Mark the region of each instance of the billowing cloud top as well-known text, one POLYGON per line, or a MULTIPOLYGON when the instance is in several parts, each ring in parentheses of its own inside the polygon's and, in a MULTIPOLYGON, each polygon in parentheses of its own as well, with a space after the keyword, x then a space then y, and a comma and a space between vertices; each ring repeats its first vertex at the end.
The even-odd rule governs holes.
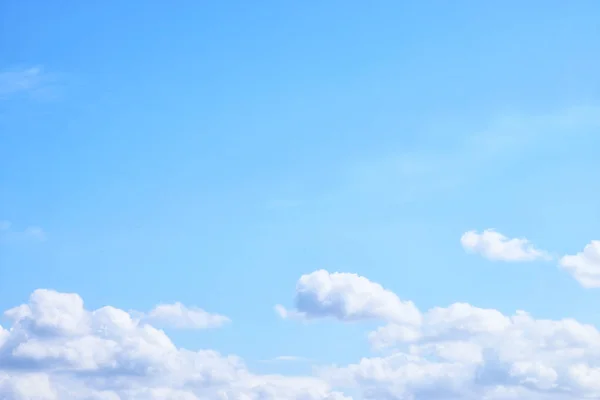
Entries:
MULTIPOLYGON (((242 360, 234 356, 223 356, 213 350, 193 351, 177 348, 164 332, 120 309, 108 306, 93 311, 85 310, 82 298, 76 294, 60 293, 49 290, 37 290, 31 295, 29 303, 6 311, 5 315, 12 323, 9 329, 0 328, 0 399, 12 400, 102 399, 107 400, 130 399, 186 399, 273 399, 344 400, 345 396, 331 391, 324 380, 310 377, 305 378, 255 375, 247 370, 242 360)), ((185 327, 189 325, 206 325, 204 313, 199 323, 195 314, 186 313, 180 304, 177 309, 185 327)), ((161 322, 166 315, 173 322, 174 314, 171 308, 159 308, 160 312, 150 313, 152 321, 160 315, 161 322)))
POLYGON ((413 399, 417 400, 452 399, 497 399, 572 400, 586 398, 598 398, 600 394, 600 332, 594 327, 569 319, 555 321, 536 319, 524 311, 518 311, 511 317, 493 309, 482 309, 466 303, 456 303, 446 307, 436 307, 422 313, 411 303, 400 301, 397 296, 365 278, 352 274, 331 274, 325 271, 318 271, 300 278, 296 293, 296 313, 309 318, 332 317, 340 320, 373 319, 389 321, 368 335, 375 350, 386 349, 387 355, 363 359, 355 364, 338 367, 323 367, 319 369, 322 378, 326 379, 336 388, 358 391, 364 399, 413 399))
POLYGON ((0 330, 0 397, 9 400, 43 400, 74 399, 133 400, 142 399, 301 400, 400 399, 431 400, 442 398, 461 400, 491 399, 576 400, 600 397, 600 333, 596 327, 571 320, 539 320, 521 310, 509 316, 492 309, 484 309, 465 303, 458 303, 421 312, 413 303, 399 300, 397 295, 362 276, 321 270, 300 277, 297 287, 295 312, 306 318, 329 318, 345 321, 371 320, 381 322, 381 326, 368 335, 375 350, 385 350, 386 354, 366 357, 353 364, 342 366, 318 366, 312 376, 259 375, 249 371, 242 360, 235 356, 224 356, 213 350, 192 351, 176 347, 166 333, 148 323, 158 315, 183 318, 180 327, 208 327, 204 314, 200 324, 188 313, 198 309, 176 304, 139 317, 109 305, 96 310, 86 310, 80 295, 39 289, 31 295, 29 302, 6 311, 5 316, 12 324, 0 330))
POLYGON ((351 273, 330 273, 324 270, 319 270, 312 273, 304 275, 300 278, 296 286, 295 309, 291 312, 286 310, 281 306, 277 306, 278 313, 284 317, 292 316, 312 319, 329 317, 344 321, 356 321, 370 319, 376 319, 401 323, 420 324, 421 314, 412 302, 403 301, 394 293, 385 289, 379 284, 372 282, 365 278, 351 273))

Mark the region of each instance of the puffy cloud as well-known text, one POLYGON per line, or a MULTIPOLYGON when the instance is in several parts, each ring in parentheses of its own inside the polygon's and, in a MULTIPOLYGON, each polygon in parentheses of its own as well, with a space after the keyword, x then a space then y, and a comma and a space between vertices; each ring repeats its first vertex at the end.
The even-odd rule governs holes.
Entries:
POLYGON ((146 315, 143 320, 153 325, 178 328, 183 329, 203 329, 219 327, 230 321, 227 317, 217 314, 212 314, 202 309, 195 307, 189 308, 178 302, 173 304, 162 304, 157 306, 146 315))
POLYGON ((461 238, 461 244, 466 251, 479 254, 484 257, 492 260, 512 262, 522 261, 549 260, 551 257, 545 252, 534 247, 527 239, 521 238, 509 238, 502 234, 492 229, 488 229, 480 233, 474 230, 464 233, 461 238))
MULTIPOLYGON (((482 309, 466 303, 457 303, 444 307, 434 307, 420 314, 420 323, 409 324, 402 318, 388 318, 366 310, 371 310, 362 299, 366 290, 347 289, 352 284, 331 284, 334 275, 319 271, 301 278, 295 296, 310 287, 310 308, 298 304, 294 312, 317 317, 330 316, 347 321, 346 315, 369 315, 389 322, 369 334, 369 339, 376 350, 386 352, 381 355, 364 358, 351 365, 316 368, 320 375, 338 389, 360 393, 363 399, 391 399, 432 400, 436 399, 471 400, 479 399, 498 400, 518 399, 551 400, 571 400, 600 397, 600 332, 596 327, 578 322, 572 319, 554 320, 537 319, 522 310, 507 316, 496 309, 482 309), (341 312, 347 308, 346 304, 353 304, 355 312, 341 312), (318 283, 311 283, 316 273, 318 283)), ((361 288, 371 287, 371 293, 379 293, 377 284, 363 278, 361 288)), ((383 298, 399 298, 388 292, 383 298)), ((359 279, 356 275, 352 275, 351 281, 359 279)), ((387 307, 375 307, 380 310, 387 307)))
POLYGON ((394 293, 383 288, 380 284, 372 282, 366 278, 353 273, 333 273, 323 270, 319 270, 302 276, 296 285, 295 310, 289 311, 280 305, 276 306, 276 311, 283 317, 301 317, 309 319, 328 318, 334 318, 342 321, 377 320, 382 320, 405 324, 418 325, 421 319, 420 313, 412 302, 403 301, 394 293))
POLYGON ((0 327, 0 398, 10 400, 53 399, 98 400, 178 399, 187 400, 213 399, 222 400, 351 400, 350 393, 358 400, 432 400, 442 398, 452 400, 503 400, 516 399, 551 400, 576 400, 600 397, 600 331, 595 327, 571 319, 555 320, 537 319, 522 310, 508 316, 495 309, 483 309, 463 302, 422 311, 379 285, 357 275, 317 271, 299 278, 294 312, 306 318, 331 317, 342 321, 375 320, 383 324, 368 337, 381 353, 363 358, 349 365, 316 367, 314 376, 261 375, 250 372, 240 358, 221 354, 212 350, 192 351, 176 347, 167 334, 151 324, 147 315, 140 316, 110 306, 88 311, 78 294, 40 290, 33 292, 28 303, 4 312, 11 326, 0 327), (297 299, 306 295, 312 300, 306 304, 297 299))
MULTIPOLYGON (((419 335, 406 336, 405 331, 386 328, 384 342, 393 348, 389 356, 365 358, 359 362, 348 366, 323 369, 323 375, 341 387, 359 389, 367 399, 433 399, 438 398, 461 399, 502 399, 519 398, 572 400, 586 398, 598 398, 600 391, 598 376, 600 372, 600 333, 595 327, 567 319, 556 321, 535 319, 523 311, 511 316, 505 316, 495 310, 485 310, 463 304, 443 308, 436 308, 425 313, 419 335)), ((383 335, 380 329, 374 336, 383 335)))
POLYGON ((14 376, 0 373, 0 398, 7 400, 53 400, 58 399, 56 392, 52 387, 49 379, 47 375, 38 373, 28 374, 21 374, 14 376))
POLYGON ((559 263, 561 267, 570 273, 583 286, 587 288, 596 288, 600 287, 600 241, 594 240, 584 247, 583 251, 573 255, 566 255, 560 259, 559 263))
MULTIPOLYGON (((49 290, 36 290, 31 296, 28 303, 6 311, 5 315, 11 322, 9 329, 0 328, 0 374, 0 398, 10 400, 95 399, 99 400, 176 399, 186 400, 205 399, 240 400, 298 399, 307 400, 348 400, 340 393, 332 392, 328 384, 321 379, 313 377, 289 377, 273 375, 257 375, 250 372, 239 357, 222 355, 212 350, 191 351, 177 348, 163 331, 125 311, 109 306, 87 311, 80 296, 73 293, 60 293, 49 290)), ((196 320, 183 312, 184 325, 196 320)))

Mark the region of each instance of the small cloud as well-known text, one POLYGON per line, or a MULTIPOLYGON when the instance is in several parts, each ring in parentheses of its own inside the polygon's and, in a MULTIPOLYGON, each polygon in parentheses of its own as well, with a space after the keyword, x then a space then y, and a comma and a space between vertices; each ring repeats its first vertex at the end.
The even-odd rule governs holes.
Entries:
POLYGON ((537 249, 526 238, 509 238, 502 234, 492 229, 487 229, 480 233, 474 230, 464 233, 461 238, 461 243, 464 249, 468 252, 478 254, 490 260, 511 262, 543 260, 550 260, 551 258, 547 252, 537 249))
POLYGON ((293 310, 288 310, 280 305, 275 305, 275 310, 281 318, 313 320, 330 318, 345 322, 354 322, 372 320, 381 320, 405 324, 416 325, 421 324, 421 315, 414 303, 402 300, 392 292, 362 276, 351 273, 331 273, 325 270, 318 270, 300 277, 296 285, 295 306, 293 310))
POLYGON ((0 99, 4 99, 23 94, 38 99, 46 99, 54 97, 54 88, 52 84, 54 79, 40 66, 34 66, 34 67, 5 70, 0 72, 0 99))
POLYGON ((187 307, 181 303, 177 302, 172 304, 160 304, 147 314, 140 319, 154 325, 179 329, 202 329, 217 328, 231 321, 230 319, 222 315, 210 313, 200 308, 194 307, 187 307))
POLYGON ((559 265, 568 272, 585 288, 600 288, 600 240, 593 240, 584 247, 583 251, 573 255, 564 255, 559 261, 559 265))
POLYGON ((10 221, 2 220, 0 223, 0 239, 11 240, 26 240, 45 241, 47 237, 45 232, 42 228, 35 226, 31 226, 26 228, 22 230, 13 229, 10 221))
POLYGON ((29 227, 25 229, 23 233, 27 236, 30 237, 35 238, 42 241, 46 239, 46 235, 43 229, 39 227, 29 227))

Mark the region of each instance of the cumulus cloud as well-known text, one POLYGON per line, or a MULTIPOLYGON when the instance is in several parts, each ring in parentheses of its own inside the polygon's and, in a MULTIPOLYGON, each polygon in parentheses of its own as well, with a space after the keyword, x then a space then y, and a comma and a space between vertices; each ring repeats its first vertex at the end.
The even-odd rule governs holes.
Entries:
MULTIPOLYGON (((99 399, 108 400, 176 399, 189 400, 207 399, 238 400, 300 399, 305 400, 349 400, 343 394, 332 391, 324 380, 313 377, 292 377, 252 374, 239 357, 222 355, 212 350, 193 351, 177 348, 163 331, 125 311, 109 306, 87 311, 80 296, 73 293, 61 293, 50 290, 36 290, 26 304, 7 310, 5 315, 12 325, 8 329, 0 328, 0 398, 10 400, 99 399)), ((182 318, 189 323, 189 315, 182 318)), ((192 316, 192 325, 197 323, 192 316)))
POLYGON ((549 260, 550 256, 546 252, 535 248, 526 238, 509 238, 502 234, 492 229, 488 229, 480 233, 474 230, 466 232, 461 236, 461 243, 464 249, 468 252, 478 254, 486 258, 491 260, 511 262, 543 260, 549 260))
POLYGON ((445 308, 437 307, 425 313, 419 335, 407 337, 402 331, 386 330, 385 344, 394 348, 390 355, 363 359, 359 362, 348 366, 324 369, 322 373, 338 386, 358 388, 364 392, 367 399, 433 399, 437 398, 468 399, 495 398, 509 400, 511 392, 518 394, 515 398, 571 400, 600 397, 600 386, 595 378, 600 371, 600 333, 597 328, 569 319, 555 321, 536 319, 522 310, 509 317, 494 309, 481 309, 467 304, 459 303, 445 308))
MULTIPOLYGON (((353 364, 342 366, 317 367, 318 374, 335 388, 361 394, 360 398, 369 400, 390 399, 432 400, 440 398, 458 400, 486 399, 491 400, 526 399, 545 400, 571 400, 600 397, 600 332, 596 327, 570 319, 556 320, 537 319, 522 310, 507 316, 496 309, 484 309, 465 303, 456 303, 446 307, 435 307, 421 313, 420 324, 409 324, 399 319, 377 318, 388 322, 369 334, 369 339, 376 350, 385 351, 385 355, 364 358, 353 364)), ((313 291, 329 295, 314 296, 329 306, 318 307, 314 315, 321 317, 328 314, 344 321, 343 305, 331 308, 330 304, 343 300, 343 304, 366 304, 360 298, 365 294, 364 290, 353 291, 346 288, 343 295, 330 295, 331 289, 313 291)), ((298 288, 327 286, 308 284, 310 279, 302 277, 298 288)), ((297 307, 295 312, 306 313, 314 308, 297 307)), ((323 281, 328 281, 322 271, 316 271, 323 281)), ((376 283, 370 282, 360 287, 377 287, 376 283)), ((386 295, 386 299, 398 298, 386 295)))
POLYGON ((583 251, 573 255, 566 255, 561 258, 559 262, 560 266, 567 271, 583 286, 587 288, 596 288, 600 287, 600 241, 594 240, 584 247, 583 251))
POLYGON ((219 327, 229 322, 229 318, 218 314, 212 314, 200 308, 195 307, 189 308, 178 302, 171 304, 162 304, 157 306, 143 317, 143 321, 147 322, 153 325, 165 327, 170 327, 182 329, 203 329, 219 327))
MULTIPOLYGON (((600 398, 600 331, 594 326, 571 319, 554 320, 538 319, 523 310, 507 315, 497 310, 480 308, 467 303, 457 303, 422 311, 390 291, 364 277, 353 274, 318 271, 300 277, 296 290, 296 306, 291 312, 312 319, 330 318, 342 321, 378 321, 382 324, 368 336, 377 352, 348 365, 334 366, 315 366, 314 376, 261 375, 251 372, 240 358, 221 354, 212 350, 193 351, 177 347, 165 332, 157 328, 146 315, 139 316, 111 306, 89 311, 78 294, 36 289, 27 303, 7 310, 5 316, 10 326, 0 327, 0 398, 10 400, 42 399, 109 400, 175 399, 192 400, 206 399, 229 400, 405 400, 433 400, 442 398, 456 400, 498 400, 521 399, 546 400, 574 400, 600 398), (298 300, 308 295, 309 303, 298 300)), ((183 316, 184 326, 190 323, 185 311, 169 313, 183 316)), ((279 357, 277 361, 291 361, 296 357, 279 357)), ((198 310, 181 305, 179 310, 198 310)))
POLYGON ((421 316, 415 305, 411 302, 401 300, 397 295, 364 277, 351 273, 333 273, 323 270, 320 270, 301 276, 296 286, 295 309, 290 311, 280 305, 276 305, 276 310, 281 317, 297 317, 309 319, 332 318, 343 321, 382 320, 415 325, 420 323, 421 316))

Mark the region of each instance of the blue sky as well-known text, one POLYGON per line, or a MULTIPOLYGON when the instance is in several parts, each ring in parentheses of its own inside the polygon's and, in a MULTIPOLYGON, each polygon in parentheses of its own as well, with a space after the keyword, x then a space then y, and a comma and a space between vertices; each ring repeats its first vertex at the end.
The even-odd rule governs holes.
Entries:
POLYGON ((41 287, 80 295, 90 311, 109 304, 124 310, 151 310, 156 304, 178 302, 228 316, 232 323, 216 330, 168 330, 176 346, 238 354, 255 372, 309 374, 313 365, 349 364, 371 354, 366 336, 377 326, 373 321, 341 323, 329 319, 314 323, 281 320, 272 308, 277 304, 292 307, 298 278, 319 269, 353 273, 369 278, 424 310, 462 302, 512 315, 518 309, 544 319, 574 318, 583 323, 600 324, 598 291, 583 287, 554 261, 506 262, 473 256, 462 247, 460 237, 469 230, 494 229, 510 238, 526 238, 556 258, 577 253, 598 236, 600 148, 600 59, 599 2, 576 1, 501 2, 454 1, 399 2, 395 1, 219 2, 181 1, 175 7, 156 1, 64 2, 60 4, 40 1, 5 2, 0 7, 0 220, 6 221, 0 239, 0 310, 26 303, 30 294, 41 287), (262 363, 278 356, 302 356, 315 362, 262 363))

